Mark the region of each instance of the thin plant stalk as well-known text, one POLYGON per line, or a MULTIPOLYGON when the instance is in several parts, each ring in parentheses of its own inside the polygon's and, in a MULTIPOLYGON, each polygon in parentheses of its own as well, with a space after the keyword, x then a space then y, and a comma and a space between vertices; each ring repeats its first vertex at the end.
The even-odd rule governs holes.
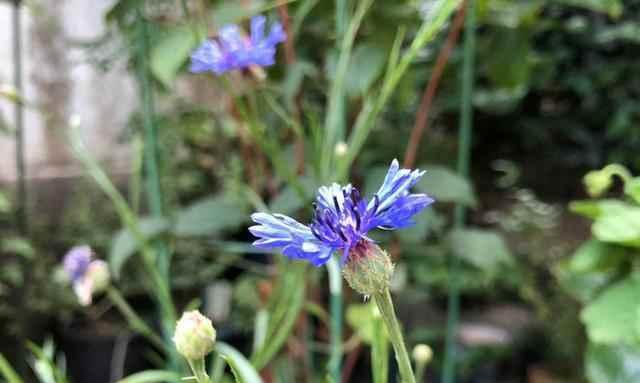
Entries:
POLYGON ((390 340, 394 349, 395 355, 399 370, 402 383, 416 383, 412 368, 411 362, 403 337, 401 328, 396 316, 392 299, 388 287, 383 292, 374 294, 373 298, 381 314, 383 320, 387 328, 390 340))
POLYGON ((210 379, 206 371, 205 362, 204 357, 199 360, 188 360, 189 366, 194 375, 194 377, 197 383, 210 383, 210 379))
MULTIPOLYGON (((420 51, 426 44, 434 39, 438 32, 458 6, 461 0, 443 0, 438 7, 433 11, 434 15, 428 19, 424 21, 407 51, 402 58, 399 58, 401 41, 396 40, 388 63, 387 70, 382 83, 381 90, 376 96, 366 99, 364 104, 357 118, 352 132, 349 137, 348 144, 348 151, 341 161, 337 163, 336 177, 339 181, 345 179, 353 162, 363 146, 370 132, 387 102, 393 94, 397 86, 411 64, 420 51)), ((397 35, 402 36, 402 32, 397 35)))
POLYGON ((164 350, 165 345, 161 338, 148 326, 144 320, 142 320, 132 307, 128 303, 118 290, 113 287, 109 287, 107 291, 107 296, 109 299, 125 318, 132 329, 145 337, 155 346, 160 350, 164 350))
POLYGON ((339 382, 341 375, 342 345, 342 277, 340 269, 340 260, 335 256, 329 260, 327 264, 330 292, 330 354, 328 366, 329 373, 332 377, 334 382, 339 382))
MULTIPOLYGON (((146 194, 152 216, 160 218, 164 216, 160 172, 158 162, 159 156, 159 147, 155 117, 153 93, 148 65, 149 45, 149 27, 143 12, 145 4, 143 0, 137 10, 137 15, 139 27, 139 46, 136 52, 137 56, 138 77, 142 107, 144 138, 144 166, 146 174, 146 194)), ((157 256, 153 266, 157 267, 160 277, 164 279, 169 292, 171 288, 169 275, 170 261, 171 254, 165 243, 157 240, 154 245, 157 256)), ((170 314, 173 310, 168 312, 167 309, 160 308, 162 328, 165 339, 169 342, 175 322, 175 316, 170 314)), ((173 354, 172 361, 177 358, 173 354)))
POLYGON ((123 226, 127 228, 136 241, 140 249, 140 254, 144 265, 144 269, 148 276, 151 282, 151 290, 161 309, 163 317, 172 323, 176 322, 176 315, 169 287, 167 281, 161 275, 157 269, 154 261, 155 259, 152 249, 142 231, 136 216, 120 193, 104 171, 90 154, 82 142, 79 132, 79 126, 72 126, 69 132, 69 137, 74 153, 83 165, 88 173, 111 201, 118 214, 123 226))
MULTIPOLYGON (((460 128, 459 137, 457 170, 460 175, 467 178, 469 174, 470 154, 472 130, 472 103, 474 75, 475 27, 475 1, 469 0, 466 12, 466 24, 462 76, 462 94, 460 128)), ((443 383, 453 383, 455 379, 455 336, 458 324, 460 305, 458 271, 460 264, 459 257, 451 256, 449 271, 448 313, 445 346, 443 373, 443 383)), ((454 226, 460 228, 464 226, 466 215, 466 210, 462 204, 457 204, 454 213, 454 226)))
POLYGON ((374 0, 362 0, 359 4, 350 23, 341 40, 341 44, 337 63, 333 80, 331 84, 325 122, 325 133, 322 153, 321 156, 321 179, 324 181, 328 180, 333 162, 333 156, 335 145, 338 139, 344 132, 344 116, 345 112, 344 99, 344 91, 346 78, 351 54, 356 35, 362 21, 368 10, 372 4, 374 0))
POLYGON ((460 5, 448 34, 445 42, 438 55, 430 78, 428 84, 425 89, 423 95, 410 136, 405 153, 403 164, 404 168, 413 168, 414 166, 423 133, 428 130, 428 124, 432 104, 437 92, 440 81, 460 34, 464 21, 464 14, 466 7, 466 3, 464 0, 460 5))

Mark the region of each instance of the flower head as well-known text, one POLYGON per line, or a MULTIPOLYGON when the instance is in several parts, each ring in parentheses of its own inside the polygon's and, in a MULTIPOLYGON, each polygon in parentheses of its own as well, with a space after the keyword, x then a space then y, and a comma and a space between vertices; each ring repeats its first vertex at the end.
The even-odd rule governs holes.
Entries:
POLYGON ((77 246, 71 249, 65 256, 63 262, 63 267, 68 277, 72 284, 73 289, 80 303, 85 306, 91 304, 93 295, 104 291, 110 285, 110 274, 108 266, 104 261, 98 259, 93 260, 93 252, 91 248, 86 246, 77 246))
POLYGON ((255 65, 263 67, 273 65, 275 61, 276 46, 286 40, 286 34, 281 24, 277 22, 272 24, 269 34, 265 34, 266 17, 259 15, 251 19, 251 29, 249 37, 245 36, 241 29, 236 25, 227 25, 221 28, 217 40, 209 39, 202 43, 191 55, 190 71, 194 73, 211 72, 219 75, 231 70, 246 68, 255 65))
POLYGON ((213 326, 211 320, 204 316, 199 311, 195 310, 193 311, 185 312, 177 323, 174 335, 173 340, 179 353, 187 359, 192 361, 202 359, 213 350, 216 339, 216 331, 213 326))
POLYGON ((283 254, 289 258, 306 260, 317 266, 325 264, 334 251, 342 250, 342 264, 346 262, 352 249, 361 248, 364 243, 373 242, 368 236, 368 232, 376 228, 391 230, 403 228, 414 224, 412 217, 417 213, 435 201, 425 194, 413 194, 408 191, 423 175, 425 171, 405 169, 400 169, 398 161, 394 159, 380 188, 369 201, 362 197, 357 189, 351 185, 342 186, 335 183, 330 186, 320 187, 314 206, 314 217, 310 225, 304 225, 289 217, 279 214, 254 213, 251 218, 258 224, 249 228, 250 232, 259 239, 253 243, 259 248, 266 249, 282 248, 283 254))
POLYGON ((63 260, 63 267, 69 278, 72 282, 76 282, 85 276, 92 258, 92 249, 88 246, 85 245, 81 246, 76 246, 67 252, 63 260))

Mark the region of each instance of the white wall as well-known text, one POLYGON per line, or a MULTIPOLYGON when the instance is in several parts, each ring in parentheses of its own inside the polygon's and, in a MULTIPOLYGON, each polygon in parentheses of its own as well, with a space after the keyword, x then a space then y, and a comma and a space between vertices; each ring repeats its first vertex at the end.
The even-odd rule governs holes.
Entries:
MULTIPOLYGON (((85 140, 92 153, 116 171, 126 171, 129 157, 127 144, 117 144, 117 139, 137 101, 135 83, 125 70, 126 63, 121 58, 117 65, 106 73, 99 71, 84 61, 82 51, 69 45, 71 41, 92 40, 101 35, 105 28, 102 17, 111 2, 107 0, 39 0, 40 9, 36 12, 24 8, 22 14, 23 34, 23 73, 24 95, 28 101, 41 106, 52 118, 45 122, 42 113, 32 109, 25 111, 26 161, 28 178, 66 177, 79 174, 81 170, 69 152, 60 132, 71 114, 78 114, 82 120, 82 129, 85 140)), ((0 83, 9 84, 13 83, 12 22, 12 5, 8 2, 0 2, 0 83)), ((15 180, 15 146, 13 138, 0 136, 0 181, 15 180)), ((13 122, 13 105, 5 100, 0 100, 0 111, 8 122, 13 122)))

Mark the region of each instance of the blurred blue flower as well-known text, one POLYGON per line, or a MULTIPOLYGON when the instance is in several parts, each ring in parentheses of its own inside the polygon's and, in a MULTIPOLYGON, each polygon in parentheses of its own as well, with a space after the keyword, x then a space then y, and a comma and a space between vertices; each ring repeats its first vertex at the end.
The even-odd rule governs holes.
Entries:
POLYGON ((63 262, 63 268, 71 281, 76 282, 84 277, 88 269, 92 259, 92 250, 89 246, 83 245, 85 246, 76 246, 69 250, 64 257, 63 262))
POLYGON ((425 194, 413 194, 408 191, 423 175, 424 171, 399 168, 398 160, 393 160, 381 187, 369 201, 361 197, 359 191, 351 185, 342 186, 335 183, 330 186, 320 187, 314 205, 314 218, 309 226, 304 225, 289 217, 281 214, 254 213, 251 218, 258 224, 248 229, 258 239, 253 243, 257 248, 268 249, 281 248, 284 255, 290 258, 306 260, 317 266, 325 264, 335 250, 342 250, 342 264, 346 262, 351 250, 362 242, 373 242, 367 235, 370 230, 377 228, 388 230, 400 229, 413 224, 412 217, 435 201, 425 194))
POLYGON ((237 25, 227 25, 221 28, 217 40, 208 39, 199 46, 191 55, 190 71, 194 73, 211 72, 219 75, 231 70, 247 68, 252 65, 262 66, 263 67, 273 65, 275 61, 276 46, 286 40, 286 34, 281 24, 277 22, 272 25, 268 35, 265 35, 266 16, 258 15, 251 19, 251 30, 250 37, 245 36, 237 25))

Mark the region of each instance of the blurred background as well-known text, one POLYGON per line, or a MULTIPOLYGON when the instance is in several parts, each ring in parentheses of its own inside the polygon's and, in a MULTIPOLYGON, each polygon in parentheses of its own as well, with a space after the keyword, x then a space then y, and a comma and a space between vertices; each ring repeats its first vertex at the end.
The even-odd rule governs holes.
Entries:
MULTIPOLYGON (((88 243, 109 265, 123 296, 153 324, 156 310, 139 277, 143 265, 132 256, 138 249, 112 204, 73 154, 66 131, 77 124, 83 141, 137 214, 146 236, 163 242, 171 251, 170 285, 177 307, 187 307, 196 296, 202 311, 212 318, 221 338, 241 349, 250 348, 255 315, 267 302, 275 284, 280 254, 264 254, 250 246, 249 213, 266 208, 308 221, 314 192, 321 183, 323 145, 318 145, 340 50, 336 8, 343 1, 173 0, 34 0, 0 2, 0 303, 0 352, 31 382, 29 340, 63 361, 73 382, 109 382, 155 365, 144 341, 133 335, 110 303, 97 297, 90 308, 80 306, 58 265, 69 247, 88 243), (277 63, 272 67, 226 74, 225 81, 211 74, 189 74, 189 55, 206 35, 231 22, 246 26, 249 16, 261 12, 285 24, 290 40, 278 48, 277 63), (149 125, 154 126, 160 211, 148 195, 149 125), (260 125, 248 123, 234 99, 242 96, 258 113, 260 125)), ((441 375, 451 278, 457 278, 460 296, 460 320, 455 343, 458 382, 640 382, 640 209, 639 184, 631 178, 640 169, 640 0, 476 0, 475 7, 471 165, 468 178, 457 173, 465 14, 457 9, 430 42, 420 50, 397 85, 352 164, 349 179, 368 195, 375 191, 393 158, 428 171, 415 189, 433 195, 438 202, 409 230, 379 235, 397 265, 392 288, 408 344, 428 343, 435 352, 426 377, 437 383, 441 375), (612 163, 628 168, 629 178, 610 168, 583 182, 584 174, 612 163), (454 205, 469 208, 464 228, 454 224, 454 205), (460 260, 452 275, 451 256, 460 260), (590 197, 606 198, 607 206, 590 197)), ((405 34, 404 50, 439 0, 375 1, 357 32, 342 92, 344 138, 371 96, 380 91, 399 27, 405 34)), ((329 332, 322 319, 329 294, 323 269, 309 269, 304 317, 271 365, 272 382, 319 381, 329 332)), ((343 382, 370 382, 366 334, 360 334, 363 300, 345 285, 343 382)), ((346 138, 332 147, 337 162, 350 149, 346 138)))

